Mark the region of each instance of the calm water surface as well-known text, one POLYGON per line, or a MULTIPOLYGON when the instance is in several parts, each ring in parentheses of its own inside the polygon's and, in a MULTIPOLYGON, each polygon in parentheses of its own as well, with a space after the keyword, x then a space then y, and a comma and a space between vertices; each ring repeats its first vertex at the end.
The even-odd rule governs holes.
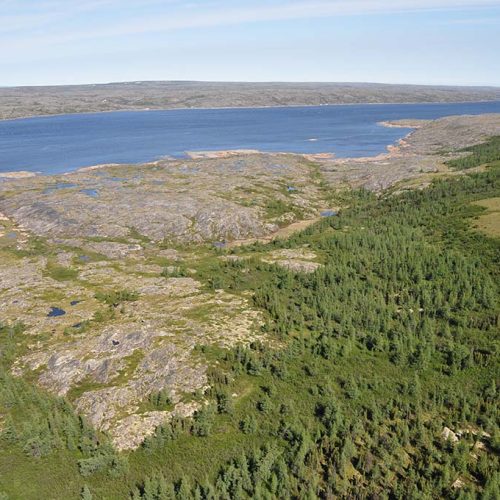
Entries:
POLYGON ((239 149, 256 149, 269 152, 284 151, 300 153, 332 152, 339 157, 354 157, 374 155, 384 151, 386 147, 408 133, 409 129, 388 128, 377 125, 379 121, 409 118, 429 119, 458 114, 500 113, 500 102, 480 103, 357 105, 252 109, 197 109, 79 114, 0 121, 0 172, 24 170, 37 171, 47 174, 65 172, 85 166, 107 163, 134 163, 154 160, 166 156, 182 157, 188 151, 239 149))

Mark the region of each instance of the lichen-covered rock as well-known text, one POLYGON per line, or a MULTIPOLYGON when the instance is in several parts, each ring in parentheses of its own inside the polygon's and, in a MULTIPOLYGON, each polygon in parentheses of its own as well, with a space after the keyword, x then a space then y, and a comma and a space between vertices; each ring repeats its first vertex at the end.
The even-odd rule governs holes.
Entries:
POLYGON ((177 161, 167 160, 138 166, 110 166, 100 169, 84 170, 53 178, 43 177, 10 181, 8 187, 0 183, 0 210, 33 233, 54 240, 86 239, 84 247, 113 259, 138 256, 146 243, 166 241, 189 243, 232 240, 267 235, 274 227, 267 219, 267 207, 271 201, 278 200, 286 207, 296 207, 306 211, 315 211, 320 200, 320 190, 311 167, 301 156, 248 154, 234 157, 177 161), (91 197, 80 194, 82 189, 98 190, 99 197, 91 197), (300 191, 292 194, 287 192, 286 185, 300 186, 300 191), (54 182, 65 182, 61 189, 50 189, 54 182), (138 235, 144 240, 131 244, 130 239, 138 235))
POLYGON ((175 406, 173 410, 177 415, 186 413, 184 397, 207 387, 206 362, 192 351, 197 345, 212 344, 227 346, 249 342, 259 337, 260 314, 252 308, 248 300, 222 291, 206 292, 196 280, 189 278, 138 277, 100 262, 88 264, 81 274, 81 280, 100 283, 101 287, 105 282, 114 289, 127 284, 139 293, 137 300, 122 306, 124 310, 113 310, 113 317, 103 324, 90 320, 89 327, 80 334, 77 326, 71 335, 58 335, 32 345, 28 353, 15 363, 14 372, 19 375, 31 371, 38 371, 38 383, 55 394, 68 397, 96 428, 108 431, 119 448, 135 447, 159 423, 170 416, 170 412, 146 412, 139 410, 151 393, 167 390, 175 406))
POLYGON ((459 439, 456 433, 454 432, 449 428, 445 426, 442 431, 441 435, 444 440, 450 441, 453 443, 455 443, 459 441, 459 439))
POLYGON ((321 264, 313 260, 318 257, 315 253, 304 247, 303 248, 285 249, 276 250, 269 253, 269 255, 262 258, 263 261, 281 266, 295 272, 300 272, 309 273, 313 272, 321 266, 321 264))

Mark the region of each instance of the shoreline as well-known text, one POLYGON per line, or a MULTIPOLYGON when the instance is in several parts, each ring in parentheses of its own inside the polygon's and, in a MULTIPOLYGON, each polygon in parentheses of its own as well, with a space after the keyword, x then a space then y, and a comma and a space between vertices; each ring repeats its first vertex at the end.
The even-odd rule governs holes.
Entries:
MULTIPOLYGON (((154 165, 161 161, 169 161, 207 159, 216 159, 225 158, 233 156, 255 154, 278 155, 289 155, 300 156, 312 161, 316 161, 320 160, 325 161, 331 160, 335 161, 358 160, 363 160, 367 158, 374 158, 383 157, 391 153, 398 148, 400 141, 406 139, 419 127, 417 126, 399 125, 395 124, 390 121, 383 121, 375 123, 379 126, 391 128, 405 128, 410 130, 407 134, 393 143, 385 146, 386 150, 371 157, 337 157, 335 152, 305 153, 300 153, 281 151, 277 151, 269 152, 260 150, 248 149, 239 149, 229 150, 225 149, 217 150, 193 151, 185 151, 184 156, 179 158, 165 157, 148 161, 133 163, 132 165, 154 165)), ((129 163, 105 163, 85 166, 59 173, 51 173, 45 174, 39 171, 34 172, 28 171, 14 171, 0 172, 0 181, 5 180, 45 176, 61 176, 87 172, 112 167, 119 167, 123 165, 130 165, 129 163)), ((414 119, 402 119, 410 121, 414 119)))
POLYGON ((382 126, 388 128, 400 128, 413 129, 415 130, 421 128, 434 120, 428 119, 413 119, 409 119, 389 120, 377 122, 377 125, 382 126))
POLYGON ((199 107, 186 107, 148 108, 128 108, 111 110, 93 111, 78 111, 66 113, 57 113, 26 115, 10 118, 0 118, 0 122, 14 121, 21 120, 39 118, 45 118, 63 116, 90 115, 95 115, 109 113, 148 112, 175 111, 198 110, 243 110, 266 109, 306 108, 316 108, 340 106, 367 106, 388 105, 392 106, 397 105, 432 105, 455 104, 475 104, 500 103, 500 100, 467 100, 465 101, 419 101, 397 102, 360 102, 338 103, 310 104, 295 104, 251 106, 221 106, 199 107))
MULTIPOLYGON (((126 165, 155 165, 162 161, 174 161, 204 159, 214 159, 247 154, 280 155, 290 155, 299 156, 312 161, 336 161, 342 163, 348 161, 358 162, 373 159, 381 159, 398 154, 402 143, 410 137, 414 132, 428 123, 439 119, 402 118, 393 120, 386 120, 375 122, 377 126, 392 128, 401 128, 408 129, 408 133, 390 144, 385 144, 385 150, 371 156, 354 156, 338 157, 335 152, 301 153, 286 151, 271 151, 239 149, 229 149, 194 151, 185 151, 181 157, 174 157, 166 155, 159 158, 131 163, 106 163, 82 166, 61 172, 47 173, 39 171, 28 171, 24 170, 0 172, 0 182, 4 181, 34 177, 50 177, 63 176, 95 170, 126 165)), ((487 112, 476 115, 463 114, 446 116, 482 116, 492 114, 500 114, 495 112, 487 112)), ((195 108, 199 109, 264 109, 262 108, 195 108)), ((487 103, 500 101, 465 101, 461 103, 487 103)), ((278 106, 282 108, 295 107, 321 107, 319 106, 278 106)), ((61 115, 42 115, 39 117, 56 116, 66 116, 66 113, 61 115)), ((76 113, 74 114, 100 114, 105 112, 97 113, 76 113)), ((337 106, 351 106, 356 104, 343 104, 337 106)), ((173 108, 177 109, 196 109, 194 108, 173 108)), ((444 104, 440 103, 424 103, 427 104, 444 104)), ((391 103, 396 106, 401 103, 391 103)), ((121 109, 113 112, 123 112, 121 109)), ((152 112, 161 110, 148 110, 152 112)), ((277 106, 270 106, 272 109, 277 106)), ((457 100, 456 104, 461 104, 457 100)))
MULTIPOLYGON (((408 133, 393 143, 385 146, 386 150, 370 157, 337 157, 334 152, 309 153, 300 153, 281 151, 270 152, 259 150, 250 149, 190 151, 186 151, 182 158, 165 157, 148 161, 134 163, 131 165, 155 165, 162 161, 196 160, 201 159, 217 159, 226 158, 234 156, 258 154, 259 155, 288 155, 299 156, 311 161, 351 161, 383 158, 396 153, 401 142, 408 138, 419 126, 400 125, 394 124, 389 121, 384 121, 375 123, 379 126, 391 128, 402 128, 411 129, 408 133)), ((0 172, 0 181, 5 180, 35 177, 65 176, 77 173, 83 173, 113 167, 118 167, 132 164, 126 163, 104 163, 102 164, 88 165, 64 172, 43 174, 43 172, 18 171, 0 172)), ((413 119, 402 119, 410 121, 413 119)))

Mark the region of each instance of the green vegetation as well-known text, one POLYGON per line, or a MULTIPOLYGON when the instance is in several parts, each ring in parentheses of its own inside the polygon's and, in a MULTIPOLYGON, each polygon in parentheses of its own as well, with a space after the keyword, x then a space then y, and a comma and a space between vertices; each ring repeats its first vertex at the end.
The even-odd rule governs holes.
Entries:
POLYGON ((118 307, 121 303, 129 301, 135 301, 139 298, 139 294, 135 291, 123 290, 108 292, 98 292, 95 294, 95 298, 100 301, 110 306, 114 307, 118 307))
POLYGON ((144 243, 148 243, 150 241, 149 238, 148 238, 139 232, 136 228, 132 227, 130 227, 129 230, 129 234, 130 238, 138 240, 144 243))
POLYGON ((78 275, 78 270, 76 269, 58 265, 52 262, 48 262, 46 267, 45 274, 55 280, 60 281, 70 281, 76 279, 78 275))
POLYGON ((127 468, 127 460, 125 456, 119 456, 103 436, 98 433, 81 417, 77 416, 69 403, 63 399, 51 397, 20 378, 13 377, 8 369, 19 349, 24 326, 17 324, 12 326, 0 325, 1 352, 0 357, 0 494, 9 499, 34 498, 56 498, 52 495, 57 491, 61 498, 78 498, 79 482, 71 482, 71 476, 76 474, 82 477, 98 473, 116 477, 123 475, 127 468))
MULTIPOLYGON (((500 444, 498 399, 500 331, 500 241, 472 230, 472 219, 486 210, 475 202, 500 196, 500 168, 494 166, 481 173, 435 182, 430 188, 378 199, 366 192, 352 192, 349 207, 337 217, 329 217, 285 241, 234 250, 249 259, 224 261, 214 256, 190 263, 207 287, 251 295, 267 319, 262 328, 269 340, 229 350, 208 346, 197 349, 214 363, 208 372, 210 388, 205 395, 207 401, 192 419, 175 418, 161 427, 136 452, 116 454, 105 437, 92 431, 65 401, 50 397, 10 374, 9 368, 22 335, 22 327, 3 327, 0 331, 2 362, 0 397, 0 491, 12 498, 53 498, 53 488, 60 485, 59 498, 155 499, 334 498, 423 499, 439 498, 492 500, 500 497, 500 444), (257 259, 261 252, 282 248, 297 248, 307 244, 326 264, 312 274, 297 274, 257 259)), ((146 410, 170 405, 168 393, 150 395, 146 410)), ((99 299, 114 306, 117 298, 99 299)))
POLYGON ((164 390, 159 391, 150 394, 146 401, 145 400, 141 406, 141 410, 145 412, 146 411, 159 411, 172 410, 174 407, 172 403, 170 395, 168 391, 164 390))
POLYGON ((288 213, 293 213, 298 220, 302 217, 302 210, 298 207, 290 203, 277 198, 268 201, 265 207, 266 216, 271 219, 278 218, 288 213))
POLYGON ((176 277, 174 278, 188 277, 190 274, 188 270, 183 266, 166 266, 162 272, 161 275, 167 278, 176 277))
POLYGON ((447 164, 450 168, 457 170, 461 170, 473 168, 485 164, 495 162, 500 160, 500 136, 493 136, 489 141, 473 146, 462 149, 461 152, 470 153, 464 157, 448 161, 447 164))

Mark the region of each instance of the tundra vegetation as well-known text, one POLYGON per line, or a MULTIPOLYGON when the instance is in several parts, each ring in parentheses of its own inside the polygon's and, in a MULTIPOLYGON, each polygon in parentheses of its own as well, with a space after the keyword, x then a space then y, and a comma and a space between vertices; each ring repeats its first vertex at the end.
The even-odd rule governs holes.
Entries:
MULTIPOLYGON (((237 345, 199 342, 192 352, 208 363, 205 388, 189 395, 197 408, 192 418, 175 416, 158 426, 135 450, 117 451, 108 433, 95 430, 68 399, 54 396, 35 386, 36 370, 18 378, 11 369, 27 347, 26 326, 19 322, 3 323, 0 330, 0 499, 62 498, 158 500, 169 499, 320 498, 444 498, 493 500, 500 497, 500 439, 498 406, 500 309, 500 240, 493 234, 474 228, 492 201, 500 197, 500 161, 488 152, 487 167, 436 179, 423 190, 402 190, 400 185, 378 195, 363 189, 342 192, 344 208, 336 216, 326 217, 289 238, 228 249, 204 246, 186 265, 170 265, 158 270, 158 280, 190 280, 184 276, 194 275, 205 292, 244 297, 261 315, 260 336, 237 345), (279 256, 314 257, 320 265, 303 272, 280 264, 279 256)), ((124 287, 113 292, 95 292, 95 299, 109 314, 126 316, 144 295, 124 287)), ((170 393, 158 389, 142 403, 144 411, 170 409, 173 403, 170 393)), ((202 319, 211 316, 208 305, 189 313, 202 319)), ((57 272, 58 279, 73 279, 57 272)))
POLYGON ((496 87, 467 87, 371 84, 363 83, 249 83, 156 81, 152 82, 130 82, 90 85, 43 86, 37 87, 0 87, 0 119, 6 119, 38 115, 46 115, 66 113, 184 108, 242 107, 337 104, 350 103, 404 103, 427 102, 495 101, 500 99, 500 90, 496 87))

